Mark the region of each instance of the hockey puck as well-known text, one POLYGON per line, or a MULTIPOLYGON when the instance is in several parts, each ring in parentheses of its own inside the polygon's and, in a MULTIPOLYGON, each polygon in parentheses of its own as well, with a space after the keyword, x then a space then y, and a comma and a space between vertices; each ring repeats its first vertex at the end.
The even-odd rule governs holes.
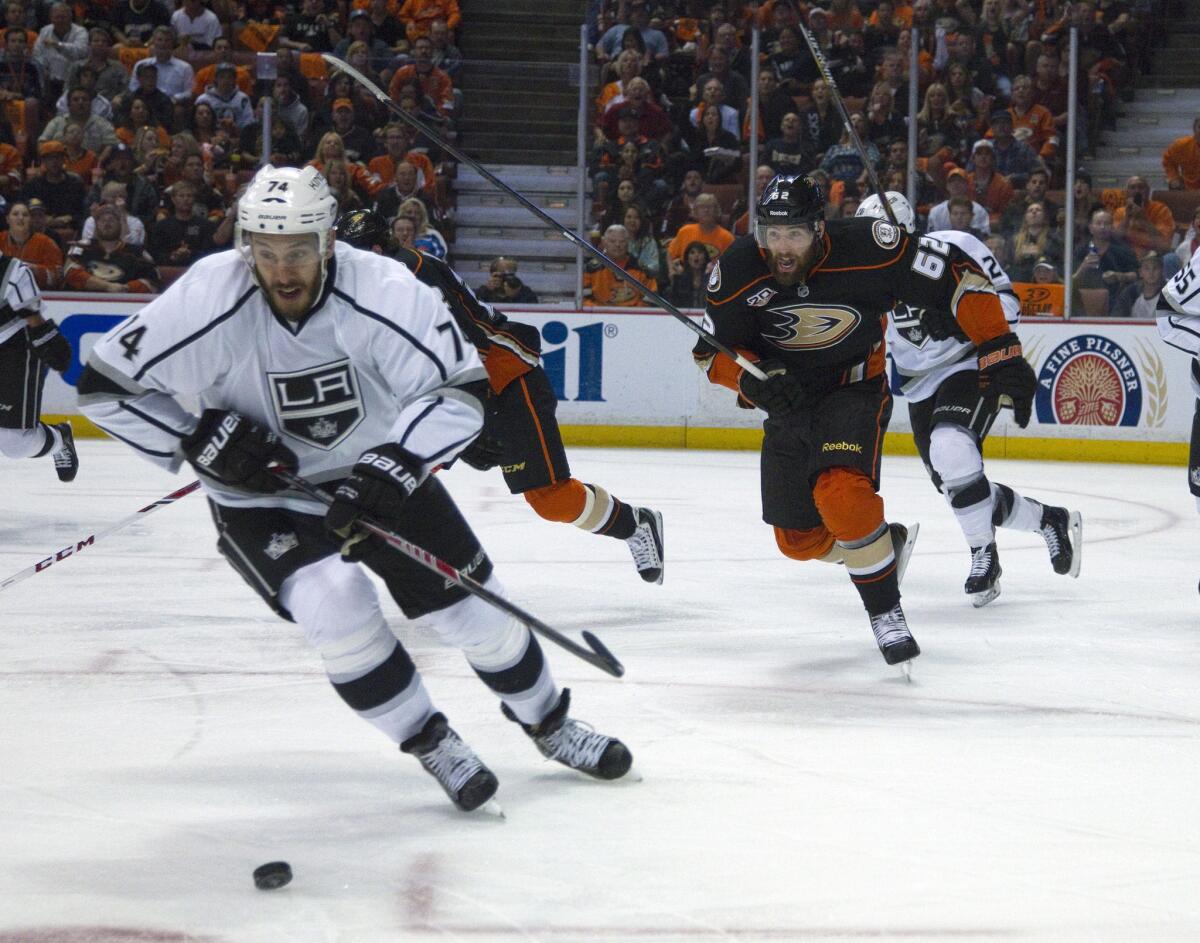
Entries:
POLYGON ((276 861, 263 864, 254 870, 253 875, 255 886, 261 890, 273 890, 286 886, 292 879, 293 875, 289 864, 284 861, 276 861))

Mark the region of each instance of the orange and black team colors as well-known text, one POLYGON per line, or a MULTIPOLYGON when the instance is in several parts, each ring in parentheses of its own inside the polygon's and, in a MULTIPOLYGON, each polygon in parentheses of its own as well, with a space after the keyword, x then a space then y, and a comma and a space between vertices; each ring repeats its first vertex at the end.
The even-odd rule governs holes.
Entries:
POLYGON ((897 555, 901 553, 903 528, 887 525, 879 485, 881 446, 893 406, 885 372, 885 314, 898 303, 954 313, 958 327, 981 346, 1010 332, 993 286, 971 257, 950 244, 925 242, 882 220, 823 220, 823 196, 809 178, 777 178, 768 187, 757 213, 756 235, 738 238, 720 258, 708 285, 705 326, 721 342, 762 365, 770 378, 760 382, 701 340, 692 353, 711 381, 736 391, 743 407, 753 403, 768 411, 761 457, 763 520, 773 526, 779 551, 793 559, 844 563, 868 613, 879 645, 890 665, 920 654, 900 610, 897 555), (807 268, 786 255, 789 226, 807 234, 807 268), (800 199, 814 207, 805 214, 798 212, 796 191, 815 190, 800 199))

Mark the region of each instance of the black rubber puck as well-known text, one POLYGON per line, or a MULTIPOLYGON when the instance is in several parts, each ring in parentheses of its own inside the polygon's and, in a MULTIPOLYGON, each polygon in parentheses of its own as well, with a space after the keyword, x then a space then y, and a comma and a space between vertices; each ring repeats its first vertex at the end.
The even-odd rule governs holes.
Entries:
POLYGON ((292 879, 293 875, 290 865, 284 861, 276 861, 263 864, 254 870, 253 875, 255 886, 261 890, 273 890, 286 886, 292 879))

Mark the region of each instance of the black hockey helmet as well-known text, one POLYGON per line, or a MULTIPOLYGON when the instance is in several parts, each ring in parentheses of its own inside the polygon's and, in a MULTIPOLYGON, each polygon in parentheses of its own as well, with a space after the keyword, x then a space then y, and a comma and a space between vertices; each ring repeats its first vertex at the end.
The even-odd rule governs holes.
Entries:
POLYGON ((370 251, 377 245, 386 253, 392 238, 386 222, 382 216, 370 210, 359 209, 346 212, 337 221, 337 239, 357 248, 370 251))
POLYGON ((767 184, 763 195, 756 208, 756 238, 762 246, 761 229, 767 226, 790 226, 806 224, 813 225, 824 221, 825 201, 821 186, 809 175, 777 175, 767 184))

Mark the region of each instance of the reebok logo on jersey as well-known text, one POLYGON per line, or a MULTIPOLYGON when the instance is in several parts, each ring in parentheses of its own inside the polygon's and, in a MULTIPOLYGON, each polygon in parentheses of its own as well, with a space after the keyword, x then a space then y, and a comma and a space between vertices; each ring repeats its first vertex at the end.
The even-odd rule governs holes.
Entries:
POLYGON ((778 318, 772 332, 763 331, 763 336, 777 347, 786 350, 808 351, 825 349, 835 346, 852 333, 862 320, 862 316, 856 309, 841 305, 813 305, 798 303, 791 305, 767 309, 778 318))
POLYGON ((334 450, 361 423, 365 415, 356 374, 348 358, 338 361, 287 373, 269 373, 268 380, 279 427, 288 435, 324 451, 334 450))
POLYGON ((831 443, 827 442, 822 444, 822 452, 850 452, 862 454, 863 448, 860 443, 852 443, 844 441, 831 443))

